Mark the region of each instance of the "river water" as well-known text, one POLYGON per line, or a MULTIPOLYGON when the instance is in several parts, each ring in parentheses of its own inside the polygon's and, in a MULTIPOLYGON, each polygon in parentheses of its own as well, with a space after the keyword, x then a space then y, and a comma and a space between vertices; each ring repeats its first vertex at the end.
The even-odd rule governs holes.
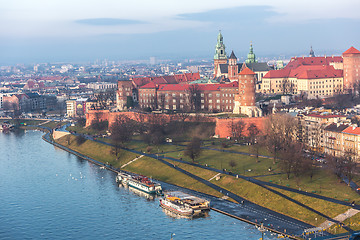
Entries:
POLYGON ((262 236, 253 226, 215 212, 211 211, 208 217, 195 219, 176 219, 166 215, 159 205, 158 199, 151 201, 117 185, 115 181, 115 173, 103 169, 71 154, 55 147, 41 139, 42 133, 38 131, 29 131, 16 133, 0 133, 0 239, 170 239, 171 234, 175 232, 174 239, 258 239, 262 236))

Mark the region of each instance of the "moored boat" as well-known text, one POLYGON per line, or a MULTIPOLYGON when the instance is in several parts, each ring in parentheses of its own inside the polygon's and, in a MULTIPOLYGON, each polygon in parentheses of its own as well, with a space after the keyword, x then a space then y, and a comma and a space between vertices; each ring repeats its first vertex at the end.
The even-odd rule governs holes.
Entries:
POLYGON ((173 191, 175 192, 170 192, 166 193, 164 198, 160 200, 160 204, 162 207, 181 215, 188 215, 195 216, 202 215, 209 210, 210 210, 210 201, 187 194, 179 191, 173 191))
POLYGON ((191 216, 194 214, 194 210, 191 208, 181 203, 179 198, 168 196, 163 197, 165 198, 160 199, 160 204, 163 208, 180 215, 185 216, 191 216))
POLYGON ((148 194, 156 194, 161 195, 162 193, 162 188, 160 184, 154 182, 148 178, 144 176, 138 175, 133 176, 125 173, 119 173, 115 180, 119 183, 120 183, 128 185, 128 186, 142 191, 148 194))

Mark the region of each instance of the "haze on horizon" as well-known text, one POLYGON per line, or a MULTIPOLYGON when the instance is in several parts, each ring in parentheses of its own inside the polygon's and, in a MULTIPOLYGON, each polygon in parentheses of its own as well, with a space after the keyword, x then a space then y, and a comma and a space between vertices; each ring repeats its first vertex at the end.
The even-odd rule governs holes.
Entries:
POLYGON ((152 1, 142 0, 125 1, 111 0, 95 1, 75 0, 14 0, 8 1, 0 0, 0 65, 19 63, 66 61, 91 61, 97 59, 121 60, 130 59, 146 59, 152 56, 169 59, 198 57, 212 59, 218 32, 221 28, 228 55, 233 49, 238 58, 245 57, 249 47, 249 43, 253 41, 256 57, 307 55, 312 45, 316 54, 340 54, 351 46, 360 48, 359 14, 360 2, 355 0, 331 1, 319 0, 315 1, 305 0, 301 1, 275 0, 271 1, 261 0, 248 1, 238 0, 224 0, 220 2, 213 0, 156 0, 152 1))

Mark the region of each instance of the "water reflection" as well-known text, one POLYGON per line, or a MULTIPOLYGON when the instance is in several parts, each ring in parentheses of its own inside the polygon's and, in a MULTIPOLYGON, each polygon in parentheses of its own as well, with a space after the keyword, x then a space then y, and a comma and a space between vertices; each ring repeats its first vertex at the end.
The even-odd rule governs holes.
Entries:
POLYGON ((162 209, 162 210, 167 216, 172 218, 175 219, 193 219, 206 218, 210 217, 209 211, 202 212, 201 214, 200 214, 189 216, 178 214, 167 209, 163 208, 162 209))
POLYGON ((154 201, 156 197, 154 194, 149 194, 135 188, 127 185, 128 184, 123 185, 122 183, 118 183, 118 187, 121 188, 126 189, 138 196, 145 199, 149 201, 154 201))

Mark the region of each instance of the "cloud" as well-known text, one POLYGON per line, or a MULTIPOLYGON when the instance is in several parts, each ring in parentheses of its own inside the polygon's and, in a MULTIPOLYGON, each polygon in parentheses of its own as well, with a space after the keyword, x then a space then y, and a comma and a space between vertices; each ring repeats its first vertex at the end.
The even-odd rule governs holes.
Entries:
POLYGON ((139 24, 143 24, 144 22, 142 21, 126 19, 112 18, 91 18, 89 19, 80 19, 75 21, 75 23, 98 26, 105 26, 124 25, 139 24))
POLYGON ((178 15, 179 18, 182 19, 197 21, 204 21, 216 23, 220 22, 231 23, 237 22, 237 24, 242 25, 245 23, 250 24, 248 23, 255 24, 253 23, 264 22, 268 18, 279 15, 279 13, 276 13, 271 6, 240 6, 242 7, 225 8, 196 13, 182 14, 178 15))

